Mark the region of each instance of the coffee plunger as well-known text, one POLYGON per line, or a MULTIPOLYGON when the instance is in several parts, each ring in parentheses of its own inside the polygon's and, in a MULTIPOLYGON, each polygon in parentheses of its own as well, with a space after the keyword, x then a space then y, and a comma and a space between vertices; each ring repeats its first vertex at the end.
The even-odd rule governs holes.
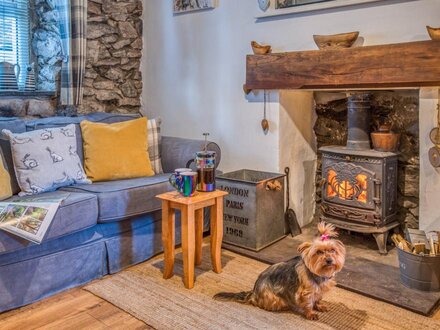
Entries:
POLYGON ((203 133, 205 139, 205 143, 204 150, 196 153, 195 161, 198 175, 197 178, 197 190, 204 192, 211 192, 216 190, 215 183, 215 175, 216 153, 213 151, 208 151, 207 148, 208 143, 207 139, 210 133, 203 133))

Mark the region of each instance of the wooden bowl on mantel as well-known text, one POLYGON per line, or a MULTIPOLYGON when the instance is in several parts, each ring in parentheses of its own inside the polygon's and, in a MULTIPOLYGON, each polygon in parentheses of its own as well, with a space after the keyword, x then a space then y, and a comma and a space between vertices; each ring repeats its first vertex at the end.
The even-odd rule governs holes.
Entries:
POLYGON ((269 45, 262 45, 256 42, 257 41, 252 41, 251 44, 251 46, 255 55, 262 55, 267 54, 271 52, 271 46, 269 45))
POLYGON ((431 39, 435 41, 440 41, 440 28, 435 28, 428 26, 426 26, 428 32, 431 39))
POLYGON ((355 31, 353 32, 345 33, 330 35, 313 35, 313 39, 320 50, 329 49, 333 49, 350 48, 354 43, 357 39, 359 35, 359 31, 355 31))

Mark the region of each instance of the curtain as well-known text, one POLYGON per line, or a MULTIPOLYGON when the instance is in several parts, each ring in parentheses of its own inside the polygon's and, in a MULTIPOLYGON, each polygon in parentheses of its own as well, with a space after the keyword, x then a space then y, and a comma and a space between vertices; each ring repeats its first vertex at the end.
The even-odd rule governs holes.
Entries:
POLYGON ((61 74, 61 80, 60 101, 61 105, 72 106, 76 106, 82 104, 83 92, 83 83, 86 61, 86 56, 87 4, 87 0, 65 0, 64 9, 68 14, 67 17, 70 17, 69 26, 61 26, 61 34, 63 39, 69 39, 62 42, 65 46, 66 58, 62 65, 61 74))

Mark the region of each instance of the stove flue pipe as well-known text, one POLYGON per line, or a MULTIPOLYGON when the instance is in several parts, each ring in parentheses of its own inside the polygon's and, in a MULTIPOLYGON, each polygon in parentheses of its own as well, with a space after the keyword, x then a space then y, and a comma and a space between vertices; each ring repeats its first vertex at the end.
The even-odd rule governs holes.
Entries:
POLYGON ((370 93, 361 92, 350 94, 348 100, 348 113, 347 117, 348 123, 348 132, 347 147, 348 149, 363 150, 371 149, 369 132, 370 128, 370 105, 371 97, 370 93))

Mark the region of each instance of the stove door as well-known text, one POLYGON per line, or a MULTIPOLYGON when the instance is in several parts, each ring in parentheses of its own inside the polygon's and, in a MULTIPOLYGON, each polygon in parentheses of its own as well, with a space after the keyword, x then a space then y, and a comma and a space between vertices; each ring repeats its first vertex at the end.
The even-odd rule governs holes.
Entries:
POLYGON ((323 199, 328 202, 360 208, 375 210, 375 186, 376 182, 374 172, 371 171, 359 165, 354 164, 350 162, 338 161, 340 162, 328 161, 329 162, 324 161, 323 168, 323 199))

